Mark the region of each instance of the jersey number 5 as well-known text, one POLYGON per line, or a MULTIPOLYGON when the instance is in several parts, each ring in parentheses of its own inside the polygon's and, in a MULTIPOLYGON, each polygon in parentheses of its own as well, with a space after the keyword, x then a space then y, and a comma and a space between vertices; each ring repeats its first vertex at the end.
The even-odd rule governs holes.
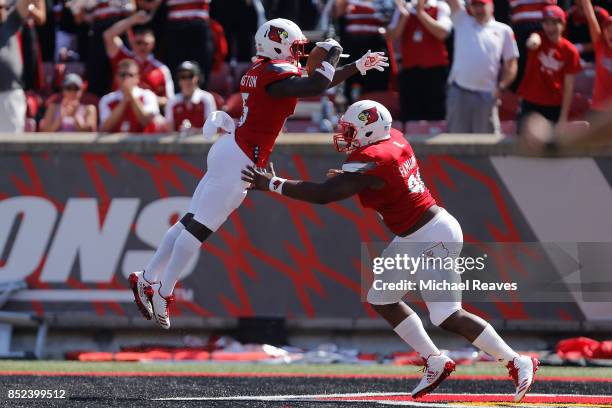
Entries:
POLYGON ((242 98, 243 108, 242 114, 238 122, 238 127, 241 127, 245 122, 247 118, 249 109, 247 105, 249 94, 250 93, 241 93, 242 98))

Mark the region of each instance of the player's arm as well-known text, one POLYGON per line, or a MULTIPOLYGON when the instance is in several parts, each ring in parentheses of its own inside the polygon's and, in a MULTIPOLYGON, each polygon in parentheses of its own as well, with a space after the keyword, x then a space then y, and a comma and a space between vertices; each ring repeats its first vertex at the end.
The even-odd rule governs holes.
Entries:
POLYGON ((461 10, 464 10, 464 6, 461 0, 446 0, 451 10, 451 14, 455 14, 457 12, 461 10))
POLYGON ((273 97, 308 97, 321 95, 330 85, 334 78, 335 68, 339 60, 342 49, 338 43, 332 40, 317 44, 330 44, 326 57, 322 61, 322 67, 316 69, 312 76, 304 77, 292 76, 288 78, 269 84, 266 88, 267 93, 273 97))
POLYGON ((126 98, 123 98, 115 107, 112 111, 108 108, 107 102, 103 99, 100 103, 100 132, 109 132, 117 126, 123 116, 127 106, 128 102, 126 98))
POLYGON ((345 199, 357 194, 367 188, 381 188, 385 185, 382 180, 376 177, 360 173, 348 172, 343 172, 329 179, 322 183, 317 183, 299 180, 286 180, 275 176, 272 166, 270 171, 263 169, 249 166, 242 171, 242 180, 251 183, 252 189, 264 191, 272 191, 297 200, 309 202, 315 204, 326 204, 345 199))

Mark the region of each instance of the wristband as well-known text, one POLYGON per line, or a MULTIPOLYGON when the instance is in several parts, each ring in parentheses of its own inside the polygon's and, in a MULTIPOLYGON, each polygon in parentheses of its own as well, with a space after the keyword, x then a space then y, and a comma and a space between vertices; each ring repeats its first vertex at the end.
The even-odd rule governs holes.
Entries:
POLYGON ((271 191, 282 195, 282 191, 284 183, 288 180, 278 177, 275 176, 270 179, 269 186, 269 191, 271 191))
POLYGON ((322 61, 321 64, 322 68, 319 68, 315 69, 315 72, 318 72, 324 76, 329 80, 332 81, 335 73, 335 69, 330 63, 326 61, 322 61))

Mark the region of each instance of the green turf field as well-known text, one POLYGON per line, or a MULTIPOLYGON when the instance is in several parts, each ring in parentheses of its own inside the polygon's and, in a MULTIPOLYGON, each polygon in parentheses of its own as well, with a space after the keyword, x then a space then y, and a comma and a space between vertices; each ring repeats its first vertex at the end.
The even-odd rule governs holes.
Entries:
MULTIPOLYGON (((146 363, 124 362, 98 362, 52 361, 30 361, 6 360, 0 362, 0 372, 13 371, 43 371, 66 372, 134 372, 144 371, 151 372, 218 373, 293 373, 316 374, 395 374, 399 375, 414 374, 420 372, 420 367, 411 366, 373 365, 350 365, 336 364, 306 365, 297 364, 285 365, 196 362, 198 363, 166 363, 162 362, 146 363)), ((546 376, 568 376, 612 378, 612 368, 578 367, 540 367, 537 375, 546 376)), ((487 363, 481 363, 471 366, 458 366, 456 373, 464 375, 507 375, 507 371, 501 364, 487 363)))

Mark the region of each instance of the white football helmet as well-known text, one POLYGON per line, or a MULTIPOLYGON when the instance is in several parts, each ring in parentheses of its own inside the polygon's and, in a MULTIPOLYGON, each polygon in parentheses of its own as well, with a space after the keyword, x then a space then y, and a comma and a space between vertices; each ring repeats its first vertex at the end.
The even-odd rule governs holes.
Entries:
POLYGON ((370 100, 362 100, 352 104, 338 122, 338 129, 340 133, 334 134, 334 143, 338 152, 348 152, 358 148, 364 146, 389 138, 392 124, 392 118, 388 109, 378 102, 370 100))
POLYGON ((304 45, 309 42, 298 26, 293 22, 287 19, 277 18, 268 21, 259 27, 255 35, 255 39, 257 54, 259 56, 275 59, 288 60, 292 62, 297 63, 300 57, 305 56, 304 45))

